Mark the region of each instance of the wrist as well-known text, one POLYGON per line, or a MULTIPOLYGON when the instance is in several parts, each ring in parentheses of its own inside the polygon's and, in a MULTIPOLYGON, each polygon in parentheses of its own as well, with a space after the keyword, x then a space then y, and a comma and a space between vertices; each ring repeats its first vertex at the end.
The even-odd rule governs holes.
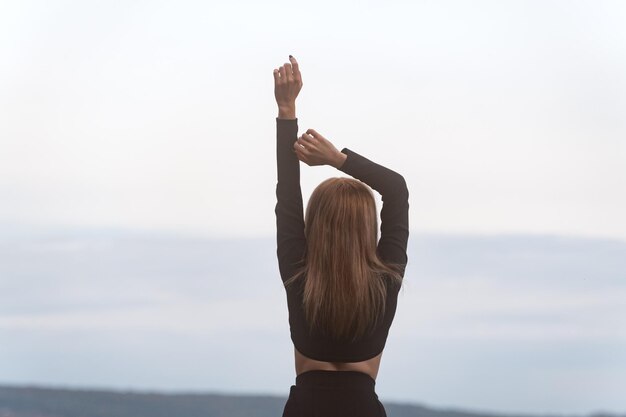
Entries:
POLYGON ((287 106, 279 106, 278 118, 285 119, 295 119, 296 117, 296 111, 295 104, 287 106))
POLYGON ((346 159, 347 159, 347 155, 341 152, 337 152, 337 153, 331 162, 330 165, 338 169, 340 169, 343 165, 346 159))

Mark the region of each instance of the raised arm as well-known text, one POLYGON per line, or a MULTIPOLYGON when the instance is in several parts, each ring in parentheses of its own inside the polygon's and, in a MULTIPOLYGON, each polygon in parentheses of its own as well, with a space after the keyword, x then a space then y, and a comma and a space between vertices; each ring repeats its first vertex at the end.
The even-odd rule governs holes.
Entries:
POLYGON ((277 203, 275 208, 277 231, 277 254, 281 276, 284 281, 295 272, 295 268, 301 265, 299 262, 303 256, 306 243, 304 232, 303 203, 301 194, 299 161, 293 149, 293 145, 297 138, 297 119, 283 119, 277 118, 277 138, 276 147, 278 179, 276 189, 277 203))
POLYGON ((303 84, 297 61, 290 55, 290 63, 286 63, 278 69, 274 69, 275 95, 279 111, 276 121, 277 134, 276 138, 277 180, 276 190, 277 202, 275 208, 277 231, 277 255, 281 277, 283 281, 290 277, 300 265, 306 245, 304 230, 303 205, 300 183, 300 172, 299 161, 294 150, 298 128, 295 107, 295 100, 303 84))
POLYGON ((409 232, 409 224, 408 215, 409 203, 408 199, 409 195, 407 185, 403 176, 394 171, 376 163, 347 148, 343 148, 340 153, 331 142, 313 129, 309 129, 296 141, 300 146, 295 147, 298 158, 309 165, 330 165, 362 181, 381 194, 383 205, 381 212, 381 237, 378 243, 378 253, 382 260, 405 267, 408 261, 407 247, 409 232))
POLYGON ((408 216, 409 206, 409 194, 406 182, 403 176, 392 170, 374 162, 347 148, 342 148, 341 153, 346 155, 345 161, 336 168, 362 181, 381 194, 383 205, 381 212, 381 236, 377 246, 379 255, 384 261, 405 266, 408 262, 407 247, 409 232, 409 220, 408 216))

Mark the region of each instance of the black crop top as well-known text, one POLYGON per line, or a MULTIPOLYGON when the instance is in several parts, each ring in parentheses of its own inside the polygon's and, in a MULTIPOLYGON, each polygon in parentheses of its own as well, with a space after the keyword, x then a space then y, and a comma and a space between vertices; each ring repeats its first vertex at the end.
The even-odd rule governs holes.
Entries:
MULTIPOLYGON (((300 183, 300 162, 293 149, 298 130, 297 119, 277 119, 277 203, 275 208, 277 227, 277 252, 280 274, 283 282, 295 273, 305 252, 306 242, 304 231, 303 205, 300 183)), ((406 251, 409 233, 408 222, 408 191, 405 180, 401 175, 369 160, 346 147, 340 151, 348 156, 342 166, 338 169, 365 183, 381 194, 383 205, 381 212, 381 235, 377 247, 377 252, 381 260, 401 265, 401 272, 403 276, 408 259, 406 251)), ((331 362, 360 362, 374 357, 381 353, 385 345, 389 329, 395 314, 400 285, 388 286, 385 316, 371 335, 352 343, 334 341, 322 335, 316 334, 309 335, 302 304, 302 280, 296 280, 293 285, 286 287, 291 338, 297 350, 307 357, 315 360, 331 362)))

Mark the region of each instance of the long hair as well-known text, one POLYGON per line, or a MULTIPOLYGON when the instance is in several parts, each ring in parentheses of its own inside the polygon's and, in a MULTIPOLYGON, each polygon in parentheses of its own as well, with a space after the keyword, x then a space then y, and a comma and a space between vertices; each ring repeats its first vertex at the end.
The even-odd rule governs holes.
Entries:
POLYGON ((402 276, 397 265, 384 263, 377 254, 378 226, 377 210, 373 192, 367 185, 356 179, 341 177, 333 177, 323 181, 313 190, 306 209, 305 222, 306 249, 303 258, 303 266, 292 276, 285 281, 285 286, 291 285, 298 279, 304 279, 303 307, 310 332, 316 328, 335 340, 355 340, 366 334, 370 334, 385 314, 387 289, 385 279, 401 284, 402 276))

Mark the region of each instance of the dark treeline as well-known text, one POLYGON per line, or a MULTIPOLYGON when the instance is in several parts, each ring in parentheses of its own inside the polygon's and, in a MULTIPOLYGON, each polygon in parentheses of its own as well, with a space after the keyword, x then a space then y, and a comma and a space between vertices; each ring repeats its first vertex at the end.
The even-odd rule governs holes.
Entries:
MULTIPOLYGON (((91 390, 85 389, 68 389, 33 387, 0 386, 0 417, 251 417, 276 417, 281 415, 286 398, 272 396, 228 395, 191 393, 171 394, 151 392, 91 390)), ((383 402, 390 417, 521 417, 521 414, 475 413, 457 410, 438 410, 418 405, 383 402)), ((587 417, 618 417, 618 414, 596 413, 587 417)))

